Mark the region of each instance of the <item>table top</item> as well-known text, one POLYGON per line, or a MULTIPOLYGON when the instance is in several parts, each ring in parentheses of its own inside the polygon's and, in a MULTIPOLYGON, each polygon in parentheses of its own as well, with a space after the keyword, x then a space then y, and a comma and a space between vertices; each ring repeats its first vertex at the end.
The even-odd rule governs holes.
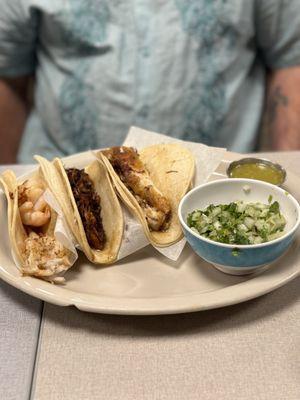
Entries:
MULTIPOLYGON (((140 317, 118 316, 83 313, 72 307, 65 308, 43 303, 20 292, 0 281, 1 366, 0 399, 169 399, 250 399, 295 400, 300 398, 300 293, 299 289, 300 277, 285 286, 269 294, 248 302, 225 308, 183 315, 140 317)), ((300 167, 300 152, 259 154, 277 161, 296 174, 300 167)), ((24 166, 13 166, 17 173, 26 172, 24 166)))

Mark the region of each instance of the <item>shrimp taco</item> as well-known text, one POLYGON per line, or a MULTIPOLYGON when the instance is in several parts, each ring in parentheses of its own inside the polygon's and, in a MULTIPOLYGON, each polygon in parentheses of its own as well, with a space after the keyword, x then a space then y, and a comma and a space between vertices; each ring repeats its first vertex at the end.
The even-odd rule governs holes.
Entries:
POLYGON ((17 181, 15 174, 9 170, 5 171, 0 178, 7 200, 7 206, 8 228, 13 258, 23 275, 34 276, 51 282, 60 283, 64 281, 63 274, 69 269, 76 259, 76 255, 57 240, 54 234, 54 230, 57 218, 57 214, 55 210, 51 208, 45 200, 45 193, 48 189, 45 179, 39 169, 32 174, 29 178, 21 183, 17 181))
POLYGON ((123 213, 118 199, 112 186, 109 176, 103 163, 96 160, 84 169, 70 168, 65 168, 61 160, 57 158, 51 162, 39 156, 35 156, 47 178, 47 182, 56 197, 56 199, 63 211, 67 222, 78 244, 89 260, 95 263, 102 264, 112 263, 116 260, 122 240, 123 234, 123 213))
POLYGON ((164 247, 173 244, 182 238, 182 232, 177 215, 178 206, 181 199, 191 186, 194 173, 194 157, 189 151, 177 143, 155 145, 145 148, 138 153, 134 148, 125 146, 109 148, 97 153, 97 157, 104 162, 112 178, 119 196, 140 222, 149 241, 155 246, 164 247))

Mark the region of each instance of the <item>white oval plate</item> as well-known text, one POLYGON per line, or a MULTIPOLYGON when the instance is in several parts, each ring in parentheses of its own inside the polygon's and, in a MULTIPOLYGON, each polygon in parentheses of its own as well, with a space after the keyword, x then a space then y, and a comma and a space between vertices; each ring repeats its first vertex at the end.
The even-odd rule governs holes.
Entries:
MULTIPOLYGON (((285 284, 300 275, 300 236, 299 231, 293 244, 286 254, 268 268, 259 273, 241 277, 227 275, 217 270, 197 256, 187 245, 177 262, 169 261, 149 246, 111 266, 103 267, 90 264, 82 255, 75 265, 66 275, 66 284, 62 286, 55 285, 30 277, 21 277, 11 257, 7 231, 6 212, 6 206, 4 194, 0 192, 0 227, 2 234, 0 245, 0 277, 9 284, 37 298, 57 305, 66 306, 73 305, 84 311, 102 313, 136 315, 165 314, 190 312, 221 307, 238 303, 263 295, 285 284)), ((294 175, 288 172, 288 179, 285 186, 296 198, 300 200, 300 180, 294 175)), ((82 153, 65 159, 66 164, 70 161, 79 167, 83 167, 91 161, 91 153, 82 153)))

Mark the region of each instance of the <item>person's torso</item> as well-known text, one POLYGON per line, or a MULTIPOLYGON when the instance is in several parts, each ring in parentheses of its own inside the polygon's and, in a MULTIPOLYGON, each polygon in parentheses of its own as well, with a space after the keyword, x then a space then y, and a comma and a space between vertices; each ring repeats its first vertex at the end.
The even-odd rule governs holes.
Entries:
POLYGON ((31 6, 39 15, 37 58, 36 114, 40 120, 45 136, 57 153, 68 154, 83 150, 121 144, 130 125, 134 125, 188 140, 229 147, 243 152, 253 145, 261 111, 264 79, 261 65, 257 62, 254 36, 252 0, 143 0, 92 0, 51 1, 31 0, 31 6), (250 109, 254 117, 246 116, 250 109))

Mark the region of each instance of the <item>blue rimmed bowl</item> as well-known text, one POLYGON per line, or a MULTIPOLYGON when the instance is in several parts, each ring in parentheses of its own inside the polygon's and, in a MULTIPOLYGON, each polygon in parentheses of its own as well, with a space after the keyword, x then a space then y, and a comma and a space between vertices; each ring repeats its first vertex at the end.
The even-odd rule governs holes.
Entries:
POLYGON ((300 207, 298 202, 293 196, 277 186, 261 181, 249 179, 223 179, 201 185, 188 192, 181 200, 178 211, 179 218, 186 238, 188 242, 196 253, 205 260, 210 263, 223 272, 234 275, 242 275, 251 273, 270 264, 280 257, 290 247, 300 223, 300 207), (282 236, 274 240, 264 243, 252 245, 235 245, 219 243, 201 236, 188 227, 187 222, 187 215, 196 209, 204 209, 211 204, 226 204, 236 201, 241 200, 245 202, 261 202, 267 204, 270 194, 273 201, 278 201, 280 205, 280 210, 286 219, 287 223, 282 236))

